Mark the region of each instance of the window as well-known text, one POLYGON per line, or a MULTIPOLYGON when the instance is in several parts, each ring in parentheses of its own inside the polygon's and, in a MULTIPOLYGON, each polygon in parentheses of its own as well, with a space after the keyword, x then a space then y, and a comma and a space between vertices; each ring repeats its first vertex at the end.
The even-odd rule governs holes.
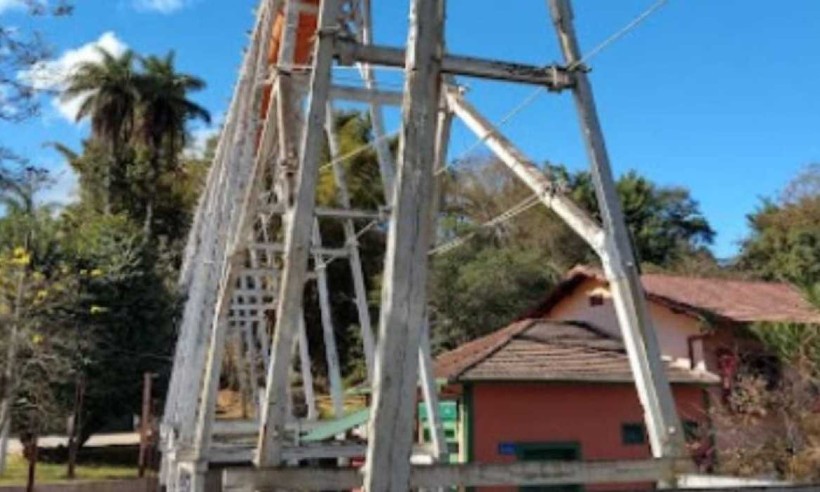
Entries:
POLYGON ((603 295, 598 294, 594 294, 589 296, 589 305, 593 307, 601 306, 604 305, 604 300, 603 295))
POLYGON ((644 425, 640 423, 624 423, 621 430, 622 438, 622 443, 625 445, 641 445, 646 444, 647 440, 644 425))

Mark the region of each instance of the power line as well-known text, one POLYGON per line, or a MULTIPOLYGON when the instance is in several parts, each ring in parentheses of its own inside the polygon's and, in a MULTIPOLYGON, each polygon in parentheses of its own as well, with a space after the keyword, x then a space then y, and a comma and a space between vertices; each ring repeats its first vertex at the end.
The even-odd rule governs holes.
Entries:
POLYGON ((569 70, 573 70, 586 63, 612 44, 636 28, 658 10, 667 4, 669 0, 658 0, 633 20, 599 44, 580 59, 568 67, 569 70))
POLYGON ((342 163, 349 159, 355 157, 373 147, 380 142, 394 137, 398 135, 400 131, 395 131, 380 136, 373 139, 369 142, 362 145, 341 156, 335 158, 320 167, 320 171, 333 165, 342 163))
POLYGON ((478 235, 481 230, 496 227, 513 219, 529 210, 539 204, 541 199, 536 195, 531 195, 509 209, 488 221, 478 226, 478 229, 434 248, 429 253, 430 256, 451 252, 467 243, 478 235))
MULTIPOLYGON (((500 128, 504 126, 522 111, 530 105, 544 92, 545 88, 543 87, 539 87, 529 95, 519 104, 506 114, 499 122, 496 126, 496 128, 500 128)), ((484 143, 491 135, 489 134, 485 136, 478 138, 466 149, 450 162, 457 162, 459 161, 471 153, 484 143)), ((436 176, 445 172, 451 165, 445 165, 436 172, 436 176)))
MULTIPOLYGON (((572 71, 582 66, 598 55, 604 50, 617 41, 636 28, 653 14, 668 3, 669 0, 658 0, 643 12, 622 28, 614 33, 596 46, 580 59, 568 66, 567 70, 572 71)), ((546 91, 546 87, 539 87, 524 99, 520 104, 516 106, 500 120, 496 127, 501 128, 521 112, 529 106, 534 103, 537 98, 546 91)), ((490 135, 479 138, 465 150, 450 162, 457 162, 475 150, 485 142, 490 135)), ((448 165, 438 171, 437 174, 445 172, 450 166, 448 165)))
MULTIPOLYGON (((361 230, 357 232, 355 236, 346 242, 345 245, 349 247, 354 246, 356 242, 368 232, 375 227, 381 222, 379 219, 374 219, 364 226, 361 230)), ((315 266, 315 270, 325 269, 331 264, 335 261, 341 257, 335 256, 327 261, 319 264, 315 266)))

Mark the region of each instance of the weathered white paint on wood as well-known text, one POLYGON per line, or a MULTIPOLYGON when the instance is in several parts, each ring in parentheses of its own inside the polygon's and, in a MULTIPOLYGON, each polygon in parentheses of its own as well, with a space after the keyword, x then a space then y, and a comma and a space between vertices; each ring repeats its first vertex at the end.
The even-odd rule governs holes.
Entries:
POLYGON ((304 396, 308 410, 307 416, 308 420, 314 420, 318 418, 318 413, 316 405, 316 401, 309 348, 306 325, 303 317, 299 325, 299 345, 300 367, 303 391, 304 396))
MULTIPOLYGON (((368 383, 373 381, 373 372, 375 343, 368 303, 368 293, 366 285, 356 229, 353 220, 345 220, 343 224, 345 240, 349 249, 349 263, 354 290, 355 300, 362 339, 368 383)), ((341 151, 334 123, 334 113, 332 104, 329 104, 326 119, 326 129, 332 164, 332 170, 337 188, 337 197, 341 206, 348 209, 351 205, 351 200, 347 182, 346 172, 343 163, 337 161, 341 151)), ((388 186, 385 182, 383 186, 388 186)))
MULTIPOLYGON (((575 72, 573 93, 590 162, 592 174, 604 227, 608 232, 602 262, 613 296, 613 300, 640 400, 644 408, 646 424, 653 455, 657 457, 687 457, 684 437, 669 383, 662 362, 656 334, 649 318, 638 269, 613 177, 608 155, 596 109, 592 90, 585 71, 581 69, 575 72)), ((566 63, 570 66, 577 64, 581 57, 574 28, 571 8, 567 0, 547 0, 566 63)))
MULTIPOLYGON (((321 321, 330 389, 331 399, 333 406, 334 416, 338 418, 344 416, 344 399, 340 365, 333 322, 326 267, 324 261, 320 255, 314 255, 314 266, 317 271, 317 286, 319 301, 321 321)), ((318 220, 314 220, 312 239, 314 247, 322 248, 322 237, 318 220)))
MULTIPOLYGON (((381 101, 371 100, 369 106, 371 122, 376 142, 375 146, 381 174, 385 196, 385 200, 388 206, 392 206, 394 193, 395 179, 395 165, 388 141, 384 138, 386 134, 381 101)), ((373 41, 372 9, 370 0, 362 0, 359 13, 360 17, 359 33, 360 42, 365 45, 372 45, 373 41)), ((370 64, 366 63, 360 63, 359 68, 367 90, 372 91, 378 91, 378 86, 374 72, 370 64)))
MULTIPOLYGON (((412 470, 409 486, 405 490, 443 486, 474 487, 486 487, 507 485, 526 486, 539 486, 605 483, 631 483, 653 481, 669 476, 680 463, 672 460, 631 460, 626 461, 576 462, 521 462, 506 464, 477 464, 415 466, 412 470)), ((353 489, 361 487, 364 481, 360 471, 353 469, 267 469, 257 470, 237 468, 224 471, 223 490, 230 492, 257 490, 261 492, 271 491, 275 487, 291 490, 302 490, 353 489)))
POLYGON ((400 106, 403 99, 403 94, 397 91, 375 90, 350 86, 333 86, 331 90, 331 98, 335 100, 366 103, 371 103, 381 113, 381 105, 385 105, 400 106))
POLYGON ((286 407, 290 361, 293 342, 302 315, 304 287, 310 249, 318 174, 324 137, 324 128, 333 59, 333 28, 337 20, 339 5, 338 0, 323 0, 320 8, 317 37, 311 83, 300 155, 295 202, 287 224, 285 240, 286 249, 270 365, 267 374, 267 384, 261 418, 262 426, 258 446, 258 459, 260 464, 269 465, 281 463, 281 445, 285 437, 286 407))
POLYGON ((599 224, 585 211, 568 198, 555 182, 543 173, 533 161, 528 158, 471 105, 464 98, 458 88, 450 87, 447 90, 447 99, 450 106, 455 113, 495 154, 505 164, 539 197, 543 204, 552 210, 562 219, 597 252, 602 251, 605 233, 599 224))
MULTIPOLYGON (((440 462, 448 457, 448 449, 445 434, 441 418, 439 405, 438 390, 431 350, 431 328, 428 313, 425 317, 419 351, 419 374, 420 384, 427 413, 428 425, 432 443, 432 456, 435 461, 440 462)), ((442 94, 442 108, 439 112, 436 139, 436 157, 435 176, 439 175, 438 171, 445 169, 449 145, 453 115, 442 94)), ((442 198, 442 189, 440 179, 434 179, 433 188, 433 203, 430 216, 431 246, 435 245, 439 210, 442 198)))
POLYGON ((377 348, 372 411, 364 486, 369 492, 386 491, 405 491, 409 489, 414 417, 414 395, 418 379, 418 356, 421 333, 426 314, 426 290, 428 253, 431 242, 431 214, 436 146, 436 131, 441 83, 439 70, 443 32, 443 0, 412 0, 411 7, 405 94, 399 150, 399 162, 383 278, 382 305, 377 348))

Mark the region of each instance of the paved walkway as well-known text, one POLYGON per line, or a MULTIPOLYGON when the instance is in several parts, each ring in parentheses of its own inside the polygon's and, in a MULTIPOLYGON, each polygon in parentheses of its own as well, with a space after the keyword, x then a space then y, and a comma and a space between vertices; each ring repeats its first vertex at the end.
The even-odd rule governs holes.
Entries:
MULTIPOLYGON (((92 436, 84 447, 102 447, 122 445, 134 445, 139 444, 139 433, 119 433, 117 434, 100 434, 92 436)), ((42 448, 56 448, 60 446, 67 446, 68 439, 64 436, 47 436, 39 439, 39 446, 42 448)), ((9 452, 13 454, 18 454, 22 453, 22 446, 17 438, 9 440, 9 452)))

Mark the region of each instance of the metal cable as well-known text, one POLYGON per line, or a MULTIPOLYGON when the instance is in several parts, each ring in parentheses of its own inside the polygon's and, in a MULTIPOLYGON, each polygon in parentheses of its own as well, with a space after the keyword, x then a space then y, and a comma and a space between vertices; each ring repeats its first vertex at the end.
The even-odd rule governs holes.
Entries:
POLYGON ((477 229, 473 231, 434 248, 429 253, 430 256, 451 252, 467 243, 478 235, 481 230, 492 228, 507 222, 513 219, 534 207, 540 203, 540 198, 536 195, 531 195, 509 209, 490 220, 484 223, 479 225, 477 229))
MULTIPOLYGON (((345 246, 349 247, 353 247, 357 241, 367 233, 381 222, 379 219, 374 219, 359 231, 358 231, 354 237, 347 241, 346 240, 345 246)), ((315 266, 315 270, 325 269, 332 263, 340 258, 339 256, 334 256, 334 257, 315 266)))
MULTIPOLYGON (((495 127, 500 129, 531 104, 545 91, 545 87, 539 87, 529 95, 519 104, 506 114, 495 127)), ((449 162, 454 163, 458 162, 466 156, 471 153, 484 143, 492 134, 488 134, 475 140, 470 146, 463 151, 456 157, 449 162)), ((436 173, 437 176, 447 171, 451 164, 447 164, 439 169, 436 173)))
POLYGON ((569 66, 567 70, 573 70, 586 63, 612 44, 626 35, 637 27, 649 17, 666 4, 670 0, 658 0, 638 16, 629 23, 599 44, 580 59, 569 66))
POLYGON ((343 162, 356 156, 373 147, 382 140, 386 140, 394 137, 398 135, 400 131, 394 131, 375 138, 369 142, 358 147, 343 155, 333 159, 319 168, 320 171, 337 164, 343 163, 343 162))
MULTIPOLYGON (((670 1, 668 0, 658 0, 643 12, 622 28, 611 35, 581 58, 567 67, 569 71, 575 70, 585 64, 604 50, 617 41, 636 28, 658 10, 670 1)), ((529 95, 518 105, 502 118, 496 126, 496 128, 501 128, 526 108, 535 102, 538 97, 545 92, 546 87, 538 87, 533 93, 529 95)), ((486 141, 489 135, 479 138, 465 150, 458 155, 451 163, 456 163, 472 152, 486 141)), ((452 166, 448 165, 438 171, 437 175, 442 173, 452 166)))

